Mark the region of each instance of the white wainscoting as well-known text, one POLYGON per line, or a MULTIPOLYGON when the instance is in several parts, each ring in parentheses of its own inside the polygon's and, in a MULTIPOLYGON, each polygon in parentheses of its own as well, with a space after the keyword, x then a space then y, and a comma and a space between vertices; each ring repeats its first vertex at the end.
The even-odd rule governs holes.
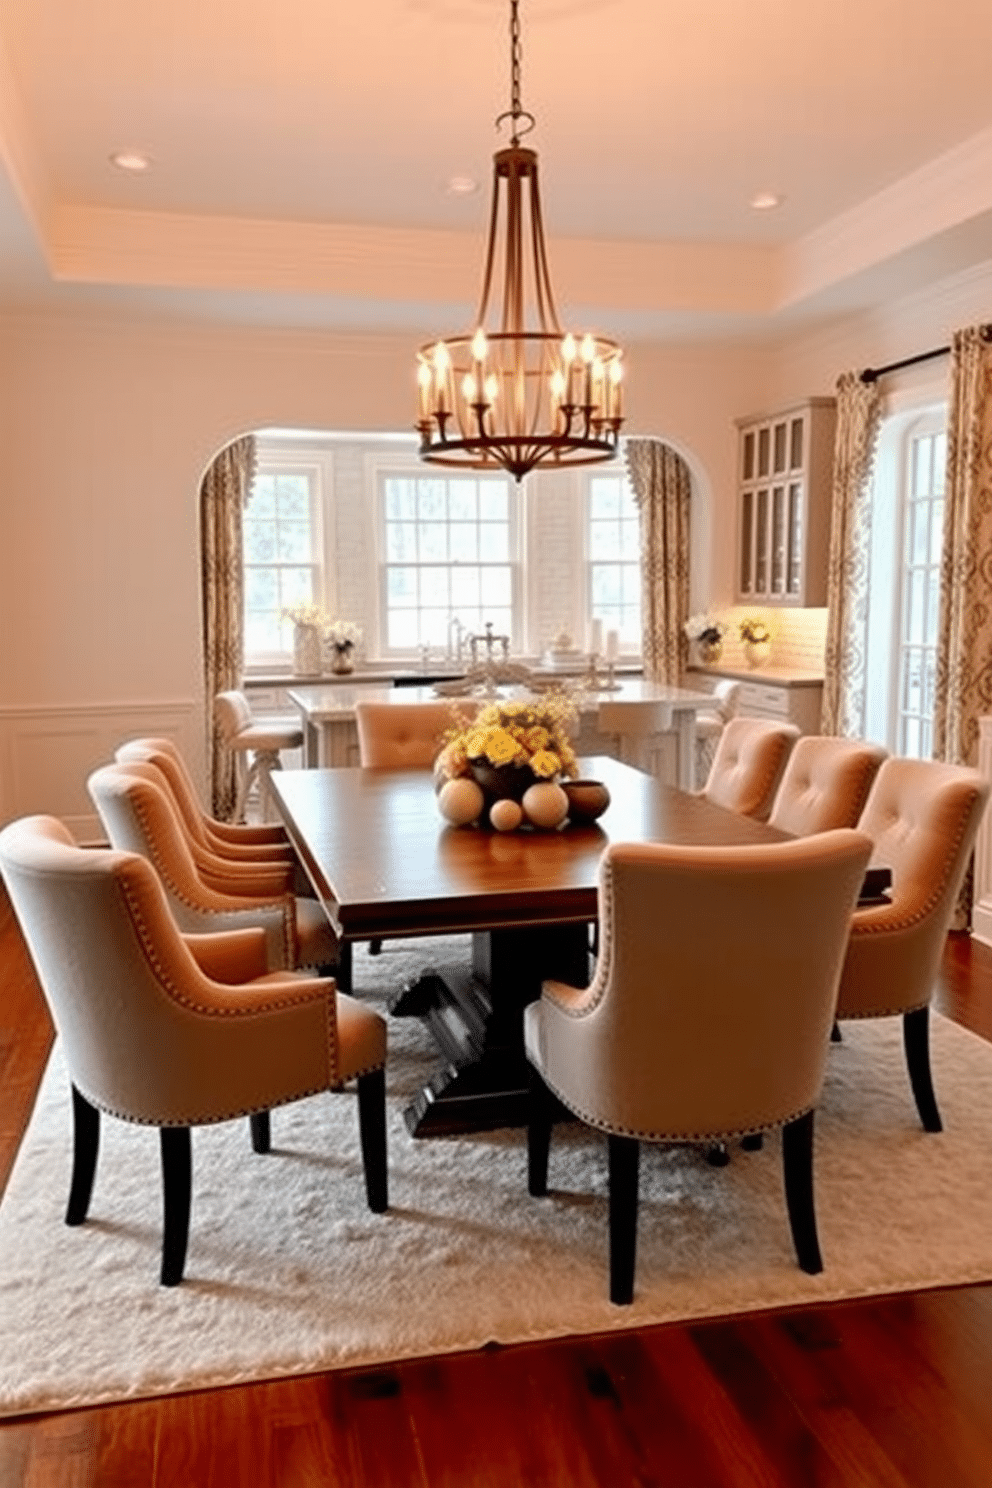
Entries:
MULTIPOLYGON (((972 936, 992 946, 992 805, 985 812, 980 825, 975 850, 972 925, 972 936)), ((979 738, 978 769, 986 780, 992 780, 992 717, 981 717, 979 721, 979 738)))
POLYGON ((199 783, 203 778, 202 704, 196 698, 153 702, 118 702, 38 708, 0 707, 0 824, 27 814, 42 813, 60 817, 80 842, 102 837, 99 821, 86 790, 86 779, 94 769, 112 760, 116 748, 127 739, 143 736, 167 736, 177 743, 199 783))

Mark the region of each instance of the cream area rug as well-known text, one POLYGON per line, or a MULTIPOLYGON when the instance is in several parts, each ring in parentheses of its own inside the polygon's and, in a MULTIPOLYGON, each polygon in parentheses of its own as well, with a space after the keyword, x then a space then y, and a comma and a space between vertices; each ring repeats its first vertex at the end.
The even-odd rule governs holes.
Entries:
MULTIPOLYGON (((390 1021, 389 1213, 375 1217, 365 1208, 354 1093, 328 1094, 273 1112, 273 1153, 253 1155, 246 1120, 195 1131, 191 1233, 185 1283, 174 1290, 158 1286, 161 1213, 157 1132, 104 1118, 100 1159, 89 1221, 75 1230, 63 1225, 71 1156, 71 1125, 65 1073, 56 1047, 0 1213, 0 1414, 34 1412, 478 1347, 491 1340, 507 1343, 992 1278, 992 1192, 985 1159, 992 1146, 992 1046, 937 1017, 932 1035, 935 1080, 947 1130, 938 1136, 923 1134, 907 1087, 898 1020, 845 1026, 843 1044, 832 1046, 817 1131, 816 1184, 824 1273, 811 1279, 796 1268, 784 1205, 778 1137, 753 1155, 736 1150, 729 1168, 710 1168, 698 1150, 644 1148, 636 1291, 633 1307, 613 1308, 607 1300, 607 1184, 605 1140, 577 1124, 554 1129, 548 1199, 528 1198, 524 1133, 505 1131, 466 1138, 412 1140, 401 1119, 402 1104, 436 1063, 426 1034, 411 1020, 390 1021)), ((356 956, 356 989, 379 1002, 421 963, 439 958, 437 945, 387 943, 380 957, 356 956)))

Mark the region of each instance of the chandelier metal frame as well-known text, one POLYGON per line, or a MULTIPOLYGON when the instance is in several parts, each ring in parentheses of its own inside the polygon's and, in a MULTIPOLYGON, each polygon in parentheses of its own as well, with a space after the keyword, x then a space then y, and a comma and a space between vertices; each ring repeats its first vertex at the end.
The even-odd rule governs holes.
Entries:
POLYGON ((511 108, 496 119, 497 129, 508 119, 512 126, 510 145, 495 152, 488 244, 475 332, 425 343, 418 351, 420 456, 427 462, 445 466, 508 470, 518 482, 535 466, 556 468, 599 463, 616 457, 622 423, 622 350, 615 341, 590 332, 577 336, 563 331, 559 323, 548 265, 539 193, 537 152, 519 143, 535 126, 534 116, 522 108, 519 0, 510 0, 511 108), (503 263, 499 329, 485 330, 499 261, 503 263))

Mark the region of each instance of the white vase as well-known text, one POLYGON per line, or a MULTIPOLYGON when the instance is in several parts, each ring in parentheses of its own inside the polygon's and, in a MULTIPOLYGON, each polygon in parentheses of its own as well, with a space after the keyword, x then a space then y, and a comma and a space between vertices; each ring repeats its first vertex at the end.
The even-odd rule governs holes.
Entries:
POLYGON ((766 664, 770 656, 771 650, 771 644, 770 641, 742 641, 743 656, 748 666, 752 668, 757 668, 766 664))
POLYGON ((293 663, 294 673, 298 676, 319 676, 321 671, 321 640, 319 628, 315 625, 298 623, 294 625, 293 644, 293 663))

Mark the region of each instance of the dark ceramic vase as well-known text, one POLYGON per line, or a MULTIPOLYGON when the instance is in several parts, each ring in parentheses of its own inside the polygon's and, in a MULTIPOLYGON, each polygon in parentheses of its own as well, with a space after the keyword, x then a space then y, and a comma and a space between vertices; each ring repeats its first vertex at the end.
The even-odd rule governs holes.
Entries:
POLYGON ((472 776, 482 789, 485 797, 487 811, 495 800, 507 798, 520 802, 527 789, 536 782, 537 778, 529 766, 506 765, 494 766, 484 761, 470 761, 472 776))

